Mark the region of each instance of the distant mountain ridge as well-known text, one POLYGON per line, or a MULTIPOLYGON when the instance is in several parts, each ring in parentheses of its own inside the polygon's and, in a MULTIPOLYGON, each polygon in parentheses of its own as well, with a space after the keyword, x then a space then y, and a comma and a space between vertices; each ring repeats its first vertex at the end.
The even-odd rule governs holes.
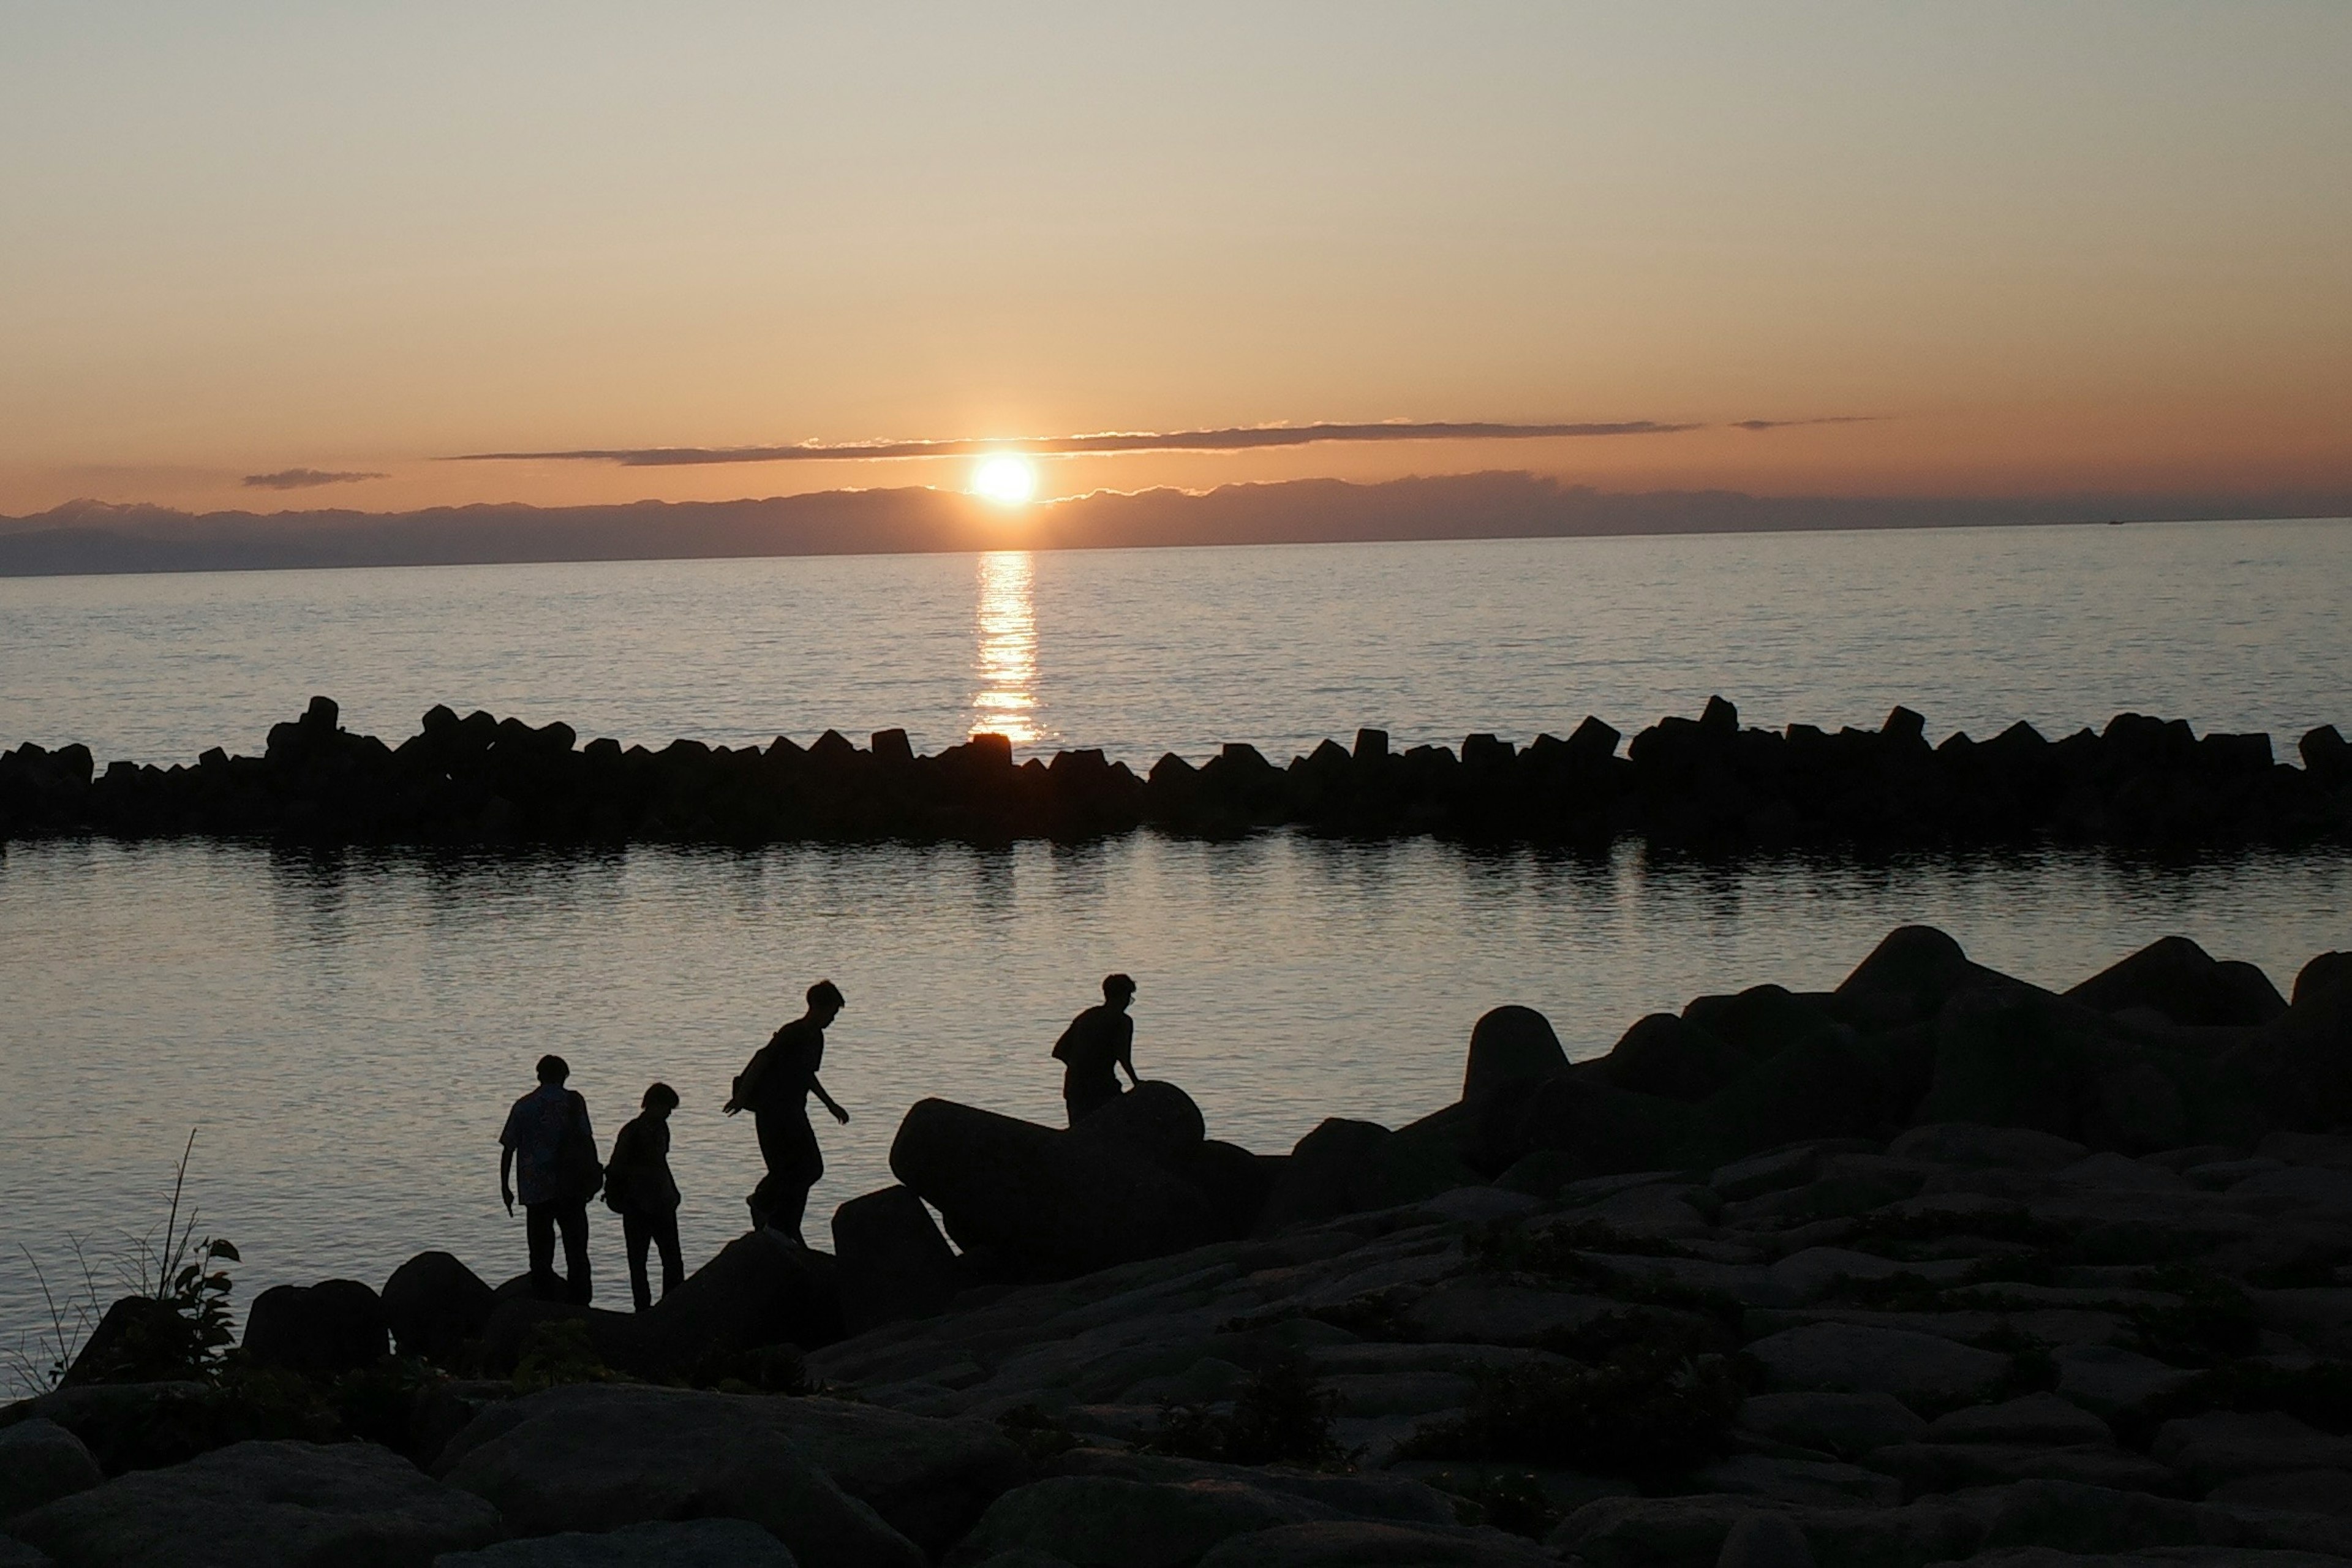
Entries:
POLYGON ((0 576, 340 567, 1318 542, 1351 542, 2147 521, 2352 516, 2352 494, 2097 495, 1995 498, 1768 497, 1727 490, 1604 491, 1518 471, 1364 482, 1321 479, 1231 485, 1206 491, 1101 492, 1032 507, 1016 515, 957 492, 921 488, 830 491, 768 499, 542 508, 509 502, 379 513, 337 509, 193 513, 152 506, 74 501, 36 515, 0 520, 0 576))

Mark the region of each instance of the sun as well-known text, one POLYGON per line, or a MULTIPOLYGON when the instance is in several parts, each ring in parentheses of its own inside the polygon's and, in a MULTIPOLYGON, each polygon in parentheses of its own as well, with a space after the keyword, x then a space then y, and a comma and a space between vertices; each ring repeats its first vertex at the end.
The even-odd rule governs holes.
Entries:
POLYGON ((1015 506, 1026 503, 1034 496, 1037 487, 1036 466, 1026 458, 1013 454, 997 454, 984 458, 974 469, 971 488, 975 494, 1002 505, 1015 506))

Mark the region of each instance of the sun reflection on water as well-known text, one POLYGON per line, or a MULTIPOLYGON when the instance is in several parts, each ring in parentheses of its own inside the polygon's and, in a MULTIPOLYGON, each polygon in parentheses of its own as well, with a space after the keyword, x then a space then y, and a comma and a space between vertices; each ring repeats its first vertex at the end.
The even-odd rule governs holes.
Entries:
POLYGON ((1043 738, 1037 721, 1035 631, 1033 595, 1033 555, 1026 551, 984 552, 977 560, 976 682, 971 733, 992 732, 1006 736, 1016 747, 1030 744, 1043 738))

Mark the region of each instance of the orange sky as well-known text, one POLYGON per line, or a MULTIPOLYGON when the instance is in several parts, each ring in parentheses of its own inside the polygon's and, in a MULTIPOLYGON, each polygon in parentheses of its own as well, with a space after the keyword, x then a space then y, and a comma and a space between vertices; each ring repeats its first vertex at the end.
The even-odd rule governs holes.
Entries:
POLYGON ((970 461, 647 468, 436 461, 463 451, 916 438, 1376 420, 1726 422, 1867 415, 1863 424, 1503 443, 1412 443, 1058 459, 1044 465, 1046 491, 1518 467, 1615 488, 1730 487, 1776 492, 2264 491, 2352 488, 2351 6, 2327 3, 1406 6, 864 8, 815 21, 761 6, 285 8, 229 0, 209 7, 20 6, 0 16, 0 513, 83 497, 205 508, 696 499, 967 479, 970 461), (290 491, 248 488, 243 476, 299 468, 386 476, 290 491))

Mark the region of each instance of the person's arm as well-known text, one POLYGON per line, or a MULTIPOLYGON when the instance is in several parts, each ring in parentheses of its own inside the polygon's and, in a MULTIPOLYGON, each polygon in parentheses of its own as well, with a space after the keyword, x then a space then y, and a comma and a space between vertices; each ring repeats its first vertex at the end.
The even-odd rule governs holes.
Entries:
POLYGON ((845 1125, 849 1120, 848 1113, 835 1102, 824 1088, 815 1075, 812 1073, 809 1079, 810 1089, 824 1104, 839 1123, 845 1125))
POLYGON ((1132 1063, 1133 1022, 1122 1015, 1118 1037, 1117 1059, 1129 1079, 1131 1087, 1139 1087, 1139 1080, 1132 1063))
POLYGON ((500 1190, 506 1211, 510 1216, 513 1211, 514 1196, 511 1183, 511 1172, 514 1152, 510 1145, 501 1145, 499 1175, 500 1190))

